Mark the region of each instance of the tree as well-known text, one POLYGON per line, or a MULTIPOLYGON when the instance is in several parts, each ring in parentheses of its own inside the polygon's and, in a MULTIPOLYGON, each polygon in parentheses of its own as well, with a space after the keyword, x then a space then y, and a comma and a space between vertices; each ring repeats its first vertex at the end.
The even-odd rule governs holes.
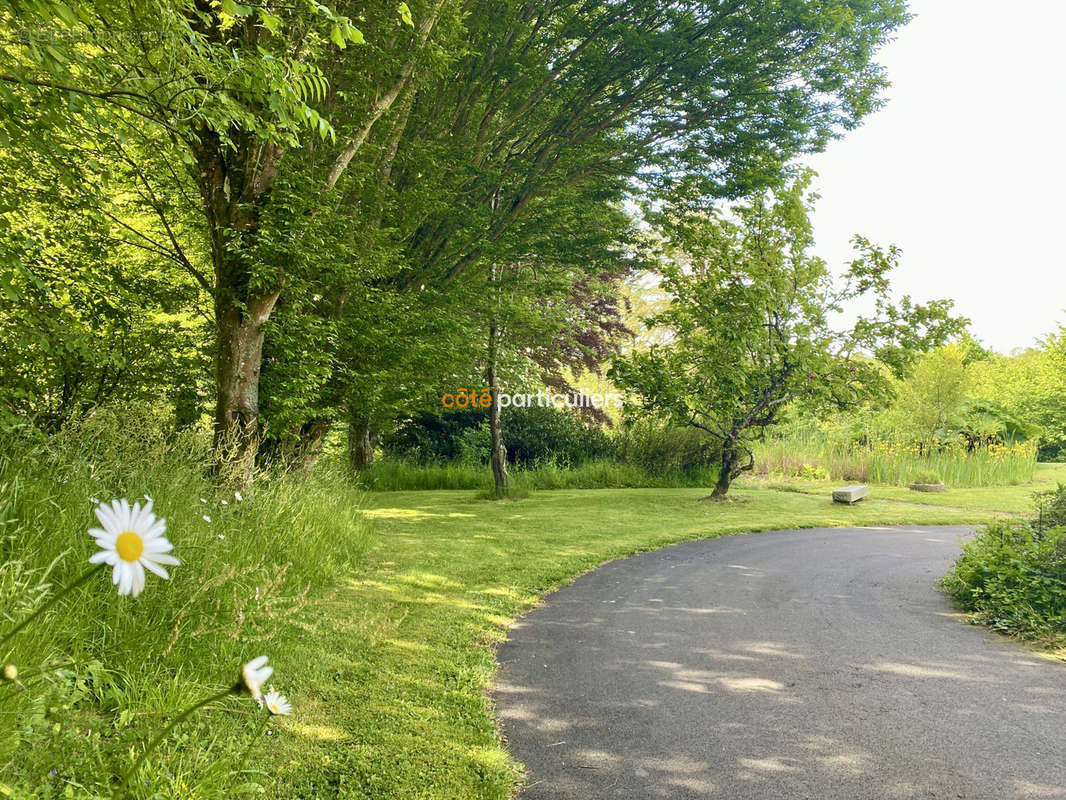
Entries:
POLYGON ((853 407, 885 386, 885 368, 900 375, 919 353, 938 345, 963 329, 963 321, 949 316, 950 300, 916 304, 907 296, 895 304, 890 301, 888 275, 900 255, 894 247, 883 251, 858 236, 854 242, 858 253, 840 282, 834 280, 826 264, 808 252, 811 245, 809 173, 771 192, 761 194, 736 206, 731 213, 663 213, 655 220, 666 235, 661 281, 672 302, 667 310, 649 320, 650 325, 668 325, 674 341, 616 360, 609 375, 638 396, 645 411, 660 413, 703 432, 720 447, 720 473, 712 498, 724 498, 734 478, 755 465, 750 440, 775 423, 788 406, 801 401, 813 409, 853 407), (849 329, 837 330, 844 305, 861 297, 873 301, 874 313, 857 319, 849 329))
POLYGON ((970 381, 965 362, 965 353, 963 347, 952 344, 933 351, 919 359, 907 380, 900 385, 897 408, 904 426, 915 434, 919 442, 929 445, 946 436, 949 429, 956 427, 961 423, 960 415, 967 397, 970 381))
MULTIPOLYGON (((371 59, 345 58, 342 52, 365 39, 342 10, 309 0, 251 6, 224 0, 155 0, 131 5, 111 2, 71 5, 58 0, 16 1, 0 12, 5 29, 18 31, 17 44, 0 52, 0 95, 8 135, 21 136, 20 118, 32 114, 46 117, 57 130, 76 120, 105 139, 138 143, 126 153, 131 172, 165 232, 160 255, 176 259, 212 298, 215 333, 216 381, 215 437, 217 466, 231 466, 237 481, 248 481, 259 440, 259 380, 266 327, 286 283, 295 240, 284 236, 310 210, 311 202, 295 209, 281 230, 264 227, 274 189, 292 153, 318 145, 329 166, 303 187, 304 197, 316 198, 333 190, 366 144, 376 124, 411 85, 422 50, 448 5, 441 0, 420 9, 416 23, 406 3, 349 4, 380 37, 371 59), (206 270, 177 234, 168 212, 173 200, 190 188, 198 197, 197 210, 208 255, 206 270), (161 159, 166 169, 146 168, 161 159)), ((57 160, 77 158, 77 153, 62 153, 43 136, 34 143, 57 160)))
POLYGON ((973 393, 978 397, 1001 406, 1009 413, 1040 428, 1039 459, 1046 461, 1060 461, 1066 459, 1066 326, 1060 326, 1057 331, 1046 337, 1035 347, 1010 355, 995 355, 988 359, 971 365, 971 371, 974 383, 973 393))

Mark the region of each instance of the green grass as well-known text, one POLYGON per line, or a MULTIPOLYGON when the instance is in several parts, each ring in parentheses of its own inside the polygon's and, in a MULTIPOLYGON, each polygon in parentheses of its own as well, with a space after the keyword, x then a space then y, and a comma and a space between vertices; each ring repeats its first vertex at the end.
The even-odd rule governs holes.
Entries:
MULTIPOLYGON (((1066 463, 1041 463, 1035 468, 1032 482, 998 487, 964 488, 951 488, 941 493, 920 493, 901 486, 871 485, 871 498, 944 507, 961 507, 1008 513, 1028 513, 1032 510, 1033 493, 1053 488, 1059 483, 1066 483, 1066 463)), ((831 496, 832 489, 840 486, 841 482, 837 480, 805 480, 797 478, 783 478, 779 476, 759 476, 744 479, 737 485, 746 485, 800 492, 826 497, 831 496)))
MULTIPOLYGON (((713 469, 675 470, 664 473, 652 473, 636 465, 607 460, 593 460, 569 467, 547 462, 527 467, 511 467, 509 472, 513 486, 524 491, 570 489, 638 488, 678 488, 712 485, 717 474, 713 469)), ((468 489, 487 491, 493 487, 492 474, 487 466, 456 461, 440 463, 418 464, 389 458, 377 460, 371 468, 360 476, 360 484, 374 491, 462 490, 468 489)))
MULTIPOLYGON (((263 483, 238 502, 232 493, 216 492, 207 474, 205 441, 185 436, 173 444, 129 426, 121 435, 112 421, 94 418, 75 433, 51 442, 5 438, 0 446, 0 586, 6 630, 39 600, 84 572, 95 546, 86 529, 96 525, 90 499, 153 497, 181 563, 166 582, 149 574, 145 591, 139 598, 119 597, 103 572, 9 643, 0 657, 18 666, 26 688, 0 683, 0 795, 43 798, 109 796, 113 780, 170 715, 236 680, 241 664, 263 651, 276 662, 278 689, 299 697, 290 655, 331 582, 358 564, 369 543, 369 526, 356 509, 362 494, 325 472, 312 481, 276 480, 263 483), (69 662, 60 672, 30 677, 35 667, 69 662)), ((180 727, 148 766, 135 798, 232 798, 243 783, 248 794, 274 781, 262 768, 276 739, 266 737, 253 744, 257 723, 250 697, 223 700, 180 727), (250 758, 242 767, 241 756, 251 744, 250 758)))
POLYGON ((148 766, 134 796, 140 798, 476 798, 510 799, 520 772, 501 745, 487 696, 494 669, 494 649, 514 620, 552 589, 609 559, 683 540, 769 529, 818 526, 983 522, 1003 503, 998 490, 979 490, 956 501, 968 510, 904 504, 876 497, 851 508, 832 503, 824 496, 738 485, 731 503, 701 503, 706 488, 541 491, 518 501, 478 500, 474 491, 375 492, 363 495, 338 480, 330 463, 309 481, 266 481, 242 503, 222 506, 201 468, 202 450, 132 440, 115 446, 84 434, 71 444, 25 449, 0 461, 0 524, 7 561, 0 576, 6 608, 14 615, 33 593, 41 569, 62 553, 56 584, 77 573, 93 548, 85 529, 91 524, 89 496, 153 494, 183 564, 166 583, 155 579, 137 601, 116 597, 104 578, 30 636, 20 637, 13 659, 26 666, 68 652, 77 658, 69 674, 53 683, 43 702, 0 686, 6 738, 0 741, 1 779, 15 797, 106 797, 108 782, 172 713, 231 680, 241 662, 263 651, 278 667, 274 682, 294 703, 294 716, 270 722, 271 735, 256 740, 249 699, 226 700, 181 727, 148 766))

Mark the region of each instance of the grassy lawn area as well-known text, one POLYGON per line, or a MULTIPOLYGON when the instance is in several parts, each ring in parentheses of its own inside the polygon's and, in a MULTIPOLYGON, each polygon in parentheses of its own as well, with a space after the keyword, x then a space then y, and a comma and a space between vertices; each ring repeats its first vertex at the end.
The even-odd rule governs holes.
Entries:
MULTIPOLYGON (((1020 485, 978 488, 952 488, 942 493, 919 493, 902 486, 871 486, 871 502, 886 500, 946 507, 954 507, 1014 513, 1029 513, 1032 509, 1032 493, 1054 488, 1058 483, 1066 483, 1066 463, 1042 463, 1037 465, 1033 482, 1020 485)), ((833 488, 843 485, 843 481, 805 480, 794 478, 745 478, 740 485, 771 488, 804 493, 829 498, 833 488)))
POLYGON ((1033 491, 1031 487, 974 490, 942 497, 969 509, 917 506, 877 498, 851 507, 831 504, 825 497, 739 485, 732 503, 698 503, 705 489, 585 490, 541 492, 518 502, 482 502, 466 491, 372 493, 365 498, 364 513, 377 530, 365 563, 314 607, 313 621, 288 643, 282 661, 288 681, 300 688, 298 714, 282 722, 268 750, 276 797, 425 798, 510 798, 521 773, 501 745, 486 692, 494 673, 494 645, 504 639, 510 623, 552 589, 609 559, 689 539, 772 529, 839 525, 952 524, 987 521, 995 516, 986 509, 1015 508, 1015 499, 1033 491))

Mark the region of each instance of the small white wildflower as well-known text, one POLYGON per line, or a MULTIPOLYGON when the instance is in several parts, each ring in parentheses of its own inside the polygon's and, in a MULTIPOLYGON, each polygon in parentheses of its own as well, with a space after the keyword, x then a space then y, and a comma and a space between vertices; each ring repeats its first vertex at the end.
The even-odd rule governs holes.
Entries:
POLYGON ((206 504, 207 502, 208 501, 204 498, 202 496, 199 500, 201 504, 206 504))
POLYGON ((234 493, 234 497, 237 502, 241 502, 243 501, 243 497, 241 493, 239 491, 235 491, 234 493))
POLYGON ((228 505, 228 501, 223 499, 220 502, 221 505, 226 506, 228 505))
POLYGON ((291 714, 292 709, 291 705, 286 696, 277 692, 271 684, 270 691, 266 693, 262 699, 263 703, 271 715, 281 715, 283 716, 291 714))
POLYGON ((254 699, 258 700, 262 699, 262 686, 273 673, 273 668, 267 664, 269 658, 265 655, 254 658, 242 667, 241 676, 244 686, 254 699))
POLYGON ((211 522, 211 518, 210 516, 205 514, 206 515, 202 515, 202 519, 206 522, 210 523, 211 522))
POLYGON ((225 535, 220 533, 219 535, 218 533, 218 538, 219 540, 223 540, 225 537, 223 536, 225 535))

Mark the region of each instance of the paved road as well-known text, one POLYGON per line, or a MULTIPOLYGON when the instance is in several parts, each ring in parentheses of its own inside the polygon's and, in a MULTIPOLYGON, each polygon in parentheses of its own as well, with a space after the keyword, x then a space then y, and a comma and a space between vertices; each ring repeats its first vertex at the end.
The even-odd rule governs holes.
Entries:
POLYGON ((517 624, 499 654, 501 669, 494 696, 510 749, 529 769, 523 800, 598 800, 602 798, 725 798, 729 800, 941 798, 963 799, 1066 798, 1066 667, 1035 657, 1008 639, 961 623, 934 583, 956 557, 965 528, 867 528, 764 533, 688 543, 608 564, 555 593, 517 624))

